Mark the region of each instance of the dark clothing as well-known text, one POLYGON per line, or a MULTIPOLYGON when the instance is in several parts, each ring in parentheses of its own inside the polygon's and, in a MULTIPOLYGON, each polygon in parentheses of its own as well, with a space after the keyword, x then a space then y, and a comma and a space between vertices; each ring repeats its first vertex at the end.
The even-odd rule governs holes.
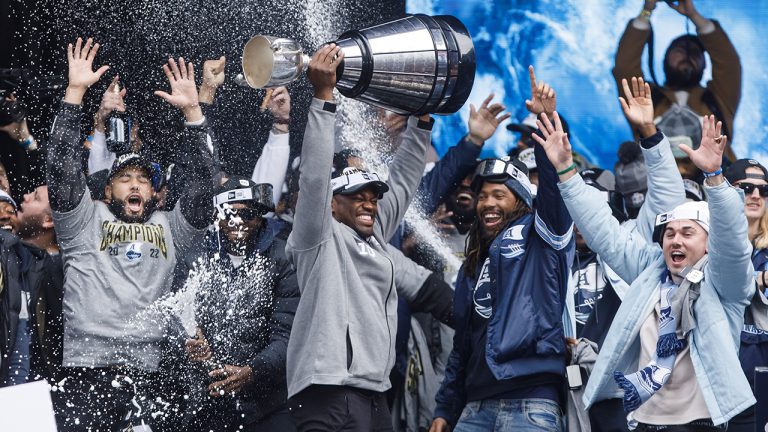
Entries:
POLYGON ((9 360, 13 352, 17 349, 16 344, 20 315, 22 308, 26 308, 27 316, 32 316, 31 311, 28 304, 22 304, 23 297, 22 292, 26 292, 27 297, 31 297, 31 290, 27 280, 26 274, 33 262, 32 256, 16 236, 5 230, 0 230, 0 386, 10 385, 9 376, 9 360))
POLYGON ((298 432, 310 431, 315 432, 384 432, 393 431, 392 421, 384 393, 344 386, 311 385, 298 393, 289 400, 289 408, 298 432))
POLYGON ((444 381, 436 397, 437 405, 434 416, 446 419, 451 425, 455 425, 467 401, 467 383, 474 378, 467 365, 474 347, 479 348, 490 371, 497 380, 519 380, 539 374, 564 375, 566 352, 562 318, 567 294, 567 282, 574 251, 573 224, 557 188, 557 174, 539 145, 535 150, 540 172, 540 183, 535 211, 510 222, 495 238, 487 251, 488 257, 475 277, 470 276, 468 270, 463 266, 457 278, 454 306, 455 329, 454 346, 449 358, 444 381), (487 340, 481 349, 472 343, 472 317, 476 313, 487 319, 487 340))
POLYGON ((42 377, 54 382, 61 380, 61 372, 63 348, 63 326, 62 307, 64 278, 62 258, 60 254, 52 255, 45 251, 30 245, 26 244, 27 248, 35 259, 27 274, 32 295, 30 301, 30 305, 33 310, 31 325, 33 331, 32 350, 32 367, 33 375, 42 377))
MULTIPOLYGON (((707 82, 705 89, 699 85, 687 90, 689 94, 687 105, 699 115, 715 114, 723 123, 723 133, 728 135, 729 143, 733 142, 734 128, 734 118, 740 101, 742 82, 742 70, 740 60, 735 48, 718 22, 713 20, 716 29, 711 33, 697 35, 712 60, 712 80, 707 82)), ((651 31, 638 29, 630 21, 619 42, 613 72, 619 91, 619 95, 623 95, 621 80, 644 76, 641 65, 642 54, 651 31)), ((668 110, 677 99, 674 90, 666 86, 660 86, 647 79, 645 80, 651 85, 655 118, 668 110)), ((729 144, 725 150, 725 156, 731 160, 737 159, 729 144)))
POLYGON ((465 137, 454 146, 450 147, 446 154, 434 165, 433 169, 423 176, 417 190, 417 196, 421 197, 422 210, 425 215, 430 215, 436 211, 439 205, 468 175, 472 174, 477 164, 477 159, 480 155, 481 147, 474 144, 465 137))
POLYGON ((185 260, 188 270, 199 267, 199 273, 204 274, 197 292, 196 315, 198 323, 210 345, 216 362, 238 366, 250 366, 253 373, 252 383, 239 393, 237 398, 227 398, 227 410, 243 416, 241 421, 247 423, 263 420, 284 406, 287 398, 286 371, 286 353, 288 340, 299 299, 299 290, 295 273, 285 257, 285 246, 289 230, 285 230, 284 223, 275 218, 265 221, 241 265, 235 269, 225 249, 220 248, 215 238, 210 237, 210 247, 197 256, 191 256, 185 260))
POLYGON ((63 372, 66 378, 61 388, 51 392, 59 432, 112 432, 133 425, 147 424, 156 432, 163 430, 161 425, 165 416, 169 415, 162 403, 163 396, 157 385, 158 378, 155 373, 128 368, 64 368, 63 372))
POLYGON ((591 406, 589 410, 589 418, 592 432, 629 432, 625 413, 623 409, 623 400, 618 398, 613 398, 600 401, 591 406))
POLYGON ((707 419, 703 419, 701 420, 696 420, 686 424, 680 425, 649 425, 641 423, 638 426, 635 430, 637 432, 714 432, 725 431, 727 428, 727 423, 719 426, 714 426, 711 420, 707 419))

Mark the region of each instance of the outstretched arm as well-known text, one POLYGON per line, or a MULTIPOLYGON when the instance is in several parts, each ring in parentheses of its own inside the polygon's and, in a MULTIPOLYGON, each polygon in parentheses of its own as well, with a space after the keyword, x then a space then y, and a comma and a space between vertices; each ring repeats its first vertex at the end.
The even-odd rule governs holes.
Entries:
POLYGON ((681 143, 680 148, 705 175, 704 187, 707 194, 710 213, 710 227, 707 246, 707 251, 710 257, 704 276, 710 279, 722 301, 733 303, 741 307, 746 307, 754 289, 754 271, 751 261, 751 246, 748 240, 747 230, 748 225, 744 212, 744 202, 743 193, 730 187, 722 174, 721 166, 723 153, 727 143, 727 137, 721 134, 722 122, 715 123, 715 116, 707 116, 704 120, 702 132, 702 140, 698 149, 694 150, 681 143))
POLYGON ((273 117, 273 127, 269 134, 267 142, 253 170, 252 179, 255 183, 268 183, 273 185, 273 202, 276 206, 280 199, 290 157, 289 132, 288 123, 290 119, 290 96, 286 87, 278 87, 274 91, 268 105, 269 110, 273 117))
MULTIPOLYGON (((545 158, 549 160, 558 172, 560 193, 568 211, 591 249, 601 256, 618 275, 625 280, 633 281, 653 256, 650 251, 653 247, 643 242, 638 242, 637 237, 632 235, 613 217, 611 209, 599 191, 586 185, 574 168, 570 142, 562 131, 562 126, 559 121, 559 117, 556 112, 554 127, 544 115, 539 123, 541 129, 546 139, 533 135, 546 154, 545 158)), ((540 176, 540 183, 544 180, 540 176)))
POLYGON ((300 250, 311 249, 332 236, 332 217, 331 208, 332 190, 330 185, 335 132, 335 116, 336 106, 333 102, 333 91, 336 81, 336 56, 343 57, 343 53, 334 43, 319 49, 313 56, 307 73, 314 90, 314 98, 311 103, 302 147, 299 184, 300 191, 296 207, 293 229, 289 238, 289 244, 294 248, 300 250))
POLYGON ((89 38, 85 43, 79 37, 75 45, 69 44, 67 49, 68 67, 68 86, 58 114, 53 124, 46 165, 46 173, 49 190, 49 198, 52 210, 58 212, 67 212, 75 208, 82 200, 86 190, 86 183, 81 164, 80 125, 82 110, 81 103, 87 89, 99 80, 109 67, 104 65, 94 72, 92 68, 93 62, 100 45, 89 38))
POLYGON ((622 88, 624 97, 618 97, 624 114, 633 129, 639 131, 640 137, 640 143, 648 169, 648 188, 647 199, 641 208, 637 220, 637 225, 639 236, 650 243, 654 227, 656 215, 669 211, 685 201, 685 193, 681 176, 674 160, 668 139, 656 128, 654 121, 654 111, 649 84, 644 81, 642 77, 632 77, 630 81, 622 79, 622 88))
POLYGON ((466 177, 472 173, 476 166, 476 160, 486 140, 494 134, 500 123, 510 117, 510 113, 504 113, 505 107, 498 103, 489 104, 495 95, 491 93, 483 102, 479 109, 475 109, 474 105, 470 105, 470 117, 468 123, 469 133, 456 145, 450 148, 444 157, 437 162, 432 170, 423 177, 419 185, 418 195, 424 197, 423 210, 425 214, 430 215, 436 211, 438 206, 453 189, 466 177))

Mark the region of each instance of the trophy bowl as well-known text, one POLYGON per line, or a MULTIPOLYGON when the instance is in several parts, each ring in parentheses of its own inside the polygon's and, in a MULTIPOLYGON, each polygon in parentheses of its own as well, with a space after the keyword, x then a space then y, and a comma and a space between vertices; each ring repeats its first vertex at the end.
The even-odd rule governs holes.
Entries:
POLYGON ((309 59, 303 52, 301 46, 296 42, 290 39, 261 35, 257 35, 250 39, 244 47, 242 59, 243 76, 248 85, 253 88, 273 88, 286 85, 298 78, 308 65, 309 59))

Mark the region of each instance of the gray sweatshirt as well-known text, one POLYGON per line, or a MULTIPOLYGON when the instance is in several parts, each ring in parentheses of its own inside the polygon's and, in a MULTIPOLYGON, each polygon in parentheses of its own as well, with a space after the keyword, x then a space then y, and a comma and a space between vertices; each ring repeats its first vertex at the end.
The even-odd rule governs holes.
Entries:
POLYGON ((334 144, 335 104, 313 98, 309 111, 302 151, 299 182, 300 190, 293 227, 286 248, 288 258, 296 268, 301 297, 288 344, 287 359, 288 396, 292 397, 310 385, 344 385, 380 392, 390 388, 388 376, 394 362, 397 298, 394 280, 394 266, 386 247, 387 241, 396 230, 417 189, 425 163, 425 151, 430 142, 431 124, 410 117, 403 141, 390 167, 389 190, 378 203, 378 213, 372 238, 363 239, 351 228, 335 220, 331 212, 332 191, 330 181, 334 144))

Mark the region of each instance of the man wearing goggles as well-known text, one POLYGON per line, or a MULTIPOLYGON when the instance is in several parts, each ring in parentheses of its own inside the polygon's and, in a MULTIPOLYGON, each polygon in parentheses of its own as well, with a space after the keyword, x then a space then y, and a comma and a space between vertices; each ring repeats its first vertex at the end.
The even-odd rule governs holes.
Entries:
POLYGON ((444 380, 436 398, 437 405, 431 431, 503 430, 495 427, 497 416, 502 424, 526 425, 526 430, 562 431, 559 393, 563 383, 566 350, 562 319, 569 268, 574 252, 573 225, 556 187, 557 173, 538 144, 535 149, 540 181, 535 207, 533 200, 533 190, 525 164, 518 160, 487 159, 478 164, 472 184, 473 190, 477 192, 476 219, 467 236, 466 259, 457 277, 454 307, 455 337, 444 380))
MULTIPOLYGON (((295 430, 286 409, 285 359, 287 342, 299 297, 296 276, 285 255, 286 232, 284 223, 276 219, 265 219, 264 214, 273 211, 273 196, 271 183, 257 184, 245 177, 231 177, 217 189, 214 199, 216 235, 205 250, 184 260, 188 270, 204 275, 197 290, 195 318, 198 325, 196 338, 186 340, 185 347, 190 361, 197 363, 215 360, 216 368, 204 370, 209 377, 202 377, 200 385, 205 387, 201 401, 192 399, 190 409, 195 410, 195 427, 201 430, 222 431, 236 430, 287 431, 295 430)), ((192 390, 193 396, 202 393, 192 390)))

